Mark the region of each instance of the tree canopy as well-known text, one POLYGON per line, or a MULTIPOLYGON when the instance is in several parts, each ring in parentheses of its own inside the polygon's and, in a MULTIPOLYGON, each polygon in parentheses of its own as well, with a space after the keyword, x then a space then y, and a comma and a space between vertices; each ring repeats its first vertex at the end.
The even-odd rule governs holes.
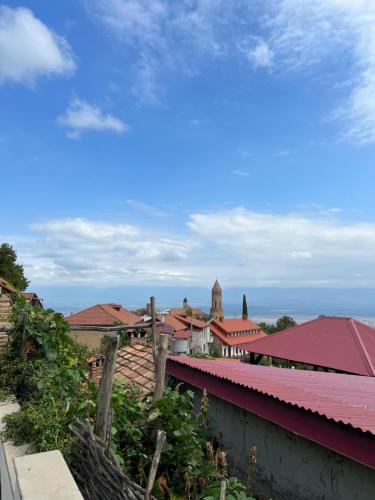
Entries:
POLYGON ((2 243, 0 246, 0 277, 6 280, 16 288, 22 291, 26 289, 29 283, 28 279, 24 276, 24 270, 23 266, 17 263, 17 256, 16 252, 10 244, 6 243, 2 243))
POLYGON ((242 314, 242 316, 247 317, 248 315, 248 310, 246 296, 244 293, 243 297, 242 314))

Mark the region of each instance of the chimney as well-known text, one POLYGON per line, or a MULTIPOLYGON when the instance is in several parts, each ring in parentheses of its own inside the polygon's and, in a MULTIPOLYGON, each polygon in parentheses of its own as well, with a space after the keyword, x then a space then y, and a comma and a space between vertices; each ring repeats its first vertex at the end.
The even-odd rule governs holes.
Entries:
POLYGON ((104 358, 102 355, 98 356, 94 355, 87 359, 87 360, 89 367, 89 378, 91 378, 98 386, 100 383, 102 372, 104 362, 104 358))
POLYGON ((242 320, 247 320, 248 319, 247 315, 242 315, 242 320))
POLYGON ((129 339, 129 344, 130 346, 141 345, 147 345, 147 337, 135 337, 131 336, 129 339))

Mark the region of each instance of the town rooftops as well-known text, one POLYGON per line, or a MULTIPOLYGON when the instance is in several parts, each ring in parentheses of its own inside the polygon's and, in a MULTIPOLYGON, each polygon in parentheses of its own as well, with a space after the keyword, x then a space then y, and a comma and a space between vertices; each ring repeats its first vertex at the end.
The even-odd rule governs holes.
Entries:
POLYGON ((361 322, 348 317, 335 317, 323 316, 304 323, 296 327, 287 329, 271 335, 250 344, 245 344, 240 347, 245 350, 251 352, 332 369, 365 376, 375 376, 375 329, 361 322))
POLYGON ((120 323, 128 325, 134 324, 143 321, 141 317, 129 311, 118 304, 99 304, 79 312, 75 313, 70 316, 65 317, 66 321, 71 325, 78 326, 111 326, 116 323, 120 323))
POLYGON ((136 344, 136 345, 124 347, 118 350, 115 368, 115 377, 123 381, 128 385, 132 385, 141 392, 144 393, 152 391, 154 386, 154 362, 153 358, 152 347, 147 345, 136 344))
POLYGON ((167 373, 193 386, 207 391, 217 397, 258 415, 287 429, 371 467, 375 469, 375 378, 351 375, 287 369, 252 365, 245 363, 233 363, 220 360, 211 360, 191 358, 184 356, 169 356, 167 364, 167 373))
POLYGON ((237 318, 228 318, 230 319, 216 320, 212 320, 210 323, 210 328, 213 334, 217 336, 223 344, 230 346, 235 346, 256 341, 266 336, 259 326, 249 319, 237 318), (242 333, 236 337, 235 333, 242 333), (242 332, 252 332, 247 334, 242 332))

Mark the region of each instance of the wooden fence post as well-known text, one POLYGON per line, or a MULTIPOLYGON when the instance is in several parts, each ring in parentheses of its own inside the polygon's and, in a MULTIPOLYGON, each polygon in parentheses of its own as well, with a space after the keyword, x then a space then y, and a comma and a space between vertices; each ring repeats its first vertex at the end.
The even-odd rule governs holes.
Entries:
POLYGON ((112 391, 114 370, 119 339, 117 335, 110 335, 106 337, 107 343, 99 392, 95 429, 95 433, 105 444, 109 433, 109 422, 111 419, 110 410, 110 406, 112 391))
POLYGON ((157 354, 155 360, 155 385, 153 397, 153 403, 159 400, 162 396, 164 391, 165 379, 166 362, 168 347, 168 334, 160 334, 160 343, 157 349, 157 354))
POLYGON ((153 295, 151 298, 150 296, 151 312, 152 332, 152 344, 154 360, 155 362, 156 353, 157 355, 156 348, 157 347, 156 340, 156 313, 155 298, 153 295))
POLYGON ((160 459, 161 452, 166 438, 166 433, 162 430, 158 430, 157 433, 156 449, 155 450, 151 466, 148 478, 146 490, 145 491, 144 500, 149 500, 155 480, 156 474, 160 459))
POLYGON ((227 485, 226 480, 222 480, 221 483, 220 496, 220 500, 225 500, 226 498, 226 489, 227 485))

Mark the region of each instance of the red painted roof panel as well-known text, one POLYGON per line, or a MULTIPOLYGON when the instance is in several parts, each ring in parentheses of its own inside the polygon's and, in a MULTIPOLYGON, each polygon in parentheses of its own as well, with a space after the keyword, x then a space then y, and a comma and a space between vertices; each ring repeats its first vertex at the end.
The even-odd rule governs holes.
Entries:
POLYGON ((170 356, 169 360, 225 380, 272 397, 288 404, 294 405, 305 410, 309 410, 334 421, 349 425, 364 432, 369 432, 375 435, 375 378, 369 377, 360 377, 352 375, 318 372, 251 365, 246 363, 228 363, 221 360, 210 360, 194 358, 183 356, 170 356))
POLYGON ((359 321, 344 317, 319 317, 319 318, 271 335, 250 344, 245 344, 241 347, 247 351, 314 365, 330 368, 354 374, 369 376, 375 376, 375 329, 359 321))

